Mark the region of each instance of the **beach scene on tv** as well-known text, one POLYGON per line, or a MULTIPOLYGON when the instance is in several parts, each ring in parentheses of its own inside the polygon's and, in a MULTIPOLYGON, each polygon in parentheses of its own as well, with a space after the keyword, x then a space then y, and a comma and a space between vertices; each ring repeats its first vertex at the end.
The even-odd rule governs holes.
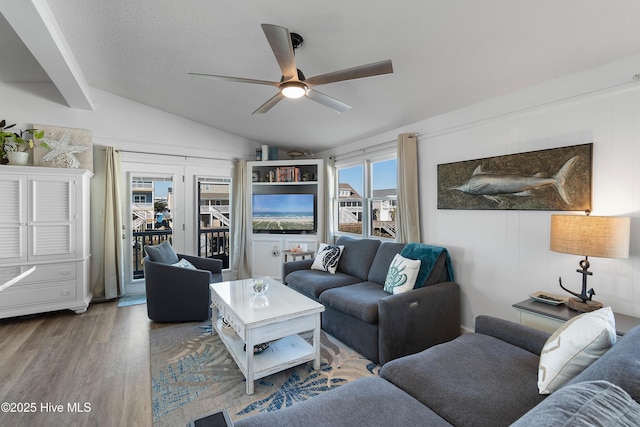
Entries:
POLYGON ((254 194, 252 200, 252 222, 254 231, 271 231, 276 232, 311 231, 315 231, 314 214, 314 194, 254 194))

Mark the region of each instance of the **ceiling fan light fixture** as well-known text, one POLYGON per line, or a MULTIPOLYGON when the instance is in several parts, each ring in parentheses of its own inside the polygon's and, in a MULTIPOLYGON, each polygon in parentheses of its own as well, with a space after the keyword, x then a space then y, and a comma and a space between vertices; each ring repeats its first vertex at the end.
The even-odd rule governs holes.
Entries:
POLYGON ((309 99, 325 106, 340 114, 350 109, 349 105, 316 90, 316 87, 321 85, 393 73, 392 60, 386 60, 318 75, 307 79, 302 72, 296 65, 295 58, 295 50, 302 44, 303 40, 299 34, 290 32, 287 28, 271 24, 262 24, 261 26, 281 71, 281 77, 279 81, 271 81, 228 76, 196 73, 188 73, 194 76, 235 82, 269 86, 273 88, 277 88, 279 92, 275 94, 251 114, 261 114, 266 113, 275 105, 285 98, 299 98, 305 96, 309 99))
POLYGON ((288 98, 293 99, 299 98, 305 95, 307 90, 307 86, 301 82, 297 81, 293 81, 291 82, 287 82, 280 85, 280 90, 283 95, 288 98))

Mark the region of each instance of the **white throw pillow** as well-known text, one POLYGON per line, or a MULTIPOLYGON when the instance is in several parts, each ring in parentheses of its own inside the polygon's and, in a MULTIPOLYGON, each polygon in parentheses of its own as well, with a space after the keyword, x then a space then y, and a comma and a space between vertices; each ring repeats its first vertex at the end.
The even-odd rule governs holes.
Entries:
POLYGON ((403 257, 399 254, 396 254, 391 262, 385 282, 384 289, 387 292, 395 294, 406 292, 414 288, 421 264, 421 260, 415 260, 403 257))
POLYGON ((549 394, 557 390, 565 383, 580 373, 607 351, 616 341, 615 319, 611 307, 604 308, 577 316, 567 322, 552 334, 543 347, 540 358, 538 377, 539 394, 549 394))
POLYGON ((344 249, 343 245, 338 246, 336 245, 329 245, 322 243, 319 248, 318 253, 310 269, 325 271, 335 275, 340 257, 344 249))
POLYGON ((195 271, 196 267, 194 265, 187 260, 183 258, 176 263, 172 264, 172 266, 181 267, 179 268, 194 269, 195 271))

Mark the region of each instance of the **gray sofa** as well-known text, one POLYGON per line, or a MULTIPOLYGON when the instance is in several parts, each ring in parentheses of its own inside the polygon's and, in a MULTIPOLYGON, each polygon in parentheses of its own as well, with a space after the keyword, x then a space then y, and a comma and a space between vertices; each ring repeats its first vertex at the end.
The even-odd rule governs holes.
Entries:
POLYGON ((460 335, 460 293, 458 284, 450 281, 450 264, 447 251, 440 252, 422 286, 405 293, 393 295, 383 291, 385 279, 394 256, 402 251, 406 244, 380 241, 373 239, 356 239, 342 235, 335 244, 344 246, 335 274, 310 269, 314 260, 301 260, 283 264, 283 281, 291 288, 323 304, 325 308, 322 318, 322 328, 367 358, 382 365, 391 360, 423 350, 434 345, 453 339, 460 335))
POLYGON ((537 386, 539 356, 549 334, 518 324, 486 316, 476 318, 475 333, 465 334, 454 340, 387 363, 381 368, 379 375, 360 379, 282 410, 264 413, 236 421, 235 427, 282 426, 387 426, 391 425, 466 426, 513 426, 639 425, 640 419, 640 326, 629 332, 600 358, 558 390, 547 397, 539 394, 537 386))

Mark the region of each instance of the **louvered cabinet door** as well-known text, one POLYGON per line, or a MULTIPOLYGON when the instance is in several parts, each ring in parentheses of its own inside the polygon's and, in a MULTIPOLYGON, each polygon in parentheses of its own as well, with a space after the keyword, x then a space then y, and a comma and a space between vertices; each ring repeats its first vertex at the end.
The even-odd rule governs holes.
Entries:
POLYGON ((0 170, 0 285, 35 267, 33 272, 0 292, 0 318, 5 318, 44 312, 68 309, 81 313, 86 311, 92 297, 89 286, 90 262, 90 213, 89 209, 91 172, 85 170, 26 166, 3 166, 0 170))
POLYGON ((27 226, 28 220, 27 179, 27 175, 15 174, 0 175, 0 234, 2 241, 0 248, 0 263, 17 263, 26 262, 27 258, 27 226))
POLYGON ((37 261, 76 258, 78 238, 77 224, 77 185, 75 176, 59 175, 34 175, 29 177, 29 221, 28 226, 29 244, 29 261, 37 261))

